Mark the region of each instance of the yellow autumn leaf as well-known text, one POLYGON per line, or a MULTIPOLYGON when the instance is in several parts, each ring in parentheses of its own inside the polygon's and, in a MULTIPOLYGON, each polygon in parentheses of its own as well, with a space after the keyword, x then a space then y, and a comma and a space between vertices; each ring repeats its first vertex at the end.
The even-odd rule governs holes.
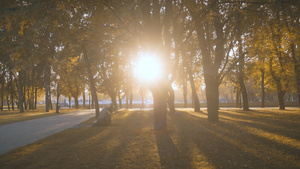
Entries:
POLYGON ((21 37, 24 33, 23 30, 24 30, 24 26, 22 25, 21 25, 20 30, 19 29, 18 33, 21 37))
POLYGON ((5 28, 9 31, 11 30, 11 21, 10 21, 5 24, 5 28))
POLYGON ((12 54, 11 57, 13 61, 15 61, 19 60, 20 56, 21 56, 20 53, 16 52, 12 54))

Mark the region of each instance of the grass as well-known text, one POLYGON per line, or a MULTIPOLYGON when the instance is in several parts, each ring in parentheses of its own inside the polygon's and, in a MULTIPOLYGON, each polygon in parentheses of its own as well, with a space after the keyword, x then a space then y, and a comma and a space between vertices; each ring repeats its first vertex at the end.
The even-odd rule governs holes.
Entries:
MULTIPOLYGON (((56 115, 56 110, 49 110, 49 112, 45 112, 45 109, 37 109, 35 110, 26 110, 22 113, 19 113, 19 110, 6 110, 0 111, 0 125, 4 125, 7 124, 17 122, 34 119, 51 116, 56 115)), ((78 111, 78 109, 60 109, 60 114, 64 113, 68 113, 76 111, 78 111)))
MULTIPOLYGON (((268 108, 266 109, 253 109, 249 111, 242 111, 239 109, 220 109, 220 122, 216 123, 208 122, 206 109, 199 113, 192 112, 192 109, 179 109, 177 113, 173 115, 168 115, 168 132, 157 132, 153 131, 153 111, 149 110, 142 111, 138 110, 121 111, 113 115, 112 120, 112 125, 108 127, 87 127, 73 128, 56 134, 34 143, 12 151, 0 156, 0 168, 121 168, 300 168, 300 114, 299 109, 293 108, 283 111, 268 108)), ((91 119, 83 123, 91 123, 95 119, 91 119)))

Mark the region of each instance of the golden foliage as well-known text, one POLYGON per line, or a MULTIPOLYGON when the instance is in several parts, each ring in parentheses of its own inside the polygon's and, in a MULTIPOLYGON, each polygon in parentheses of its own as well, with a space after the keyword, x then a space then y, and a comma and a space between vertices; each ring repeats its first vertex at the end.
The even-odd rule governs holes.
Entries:
POLYGON ((20 54, 19 52, 13 52, 15 53, 11 54, 12 61, 18 61, 19 60, 21 55, 20 54))
POLYGON ((7 31, 10 31, 11 29, 11 21, 7 21, 9 22, 6 22, 5 27, 7 31))

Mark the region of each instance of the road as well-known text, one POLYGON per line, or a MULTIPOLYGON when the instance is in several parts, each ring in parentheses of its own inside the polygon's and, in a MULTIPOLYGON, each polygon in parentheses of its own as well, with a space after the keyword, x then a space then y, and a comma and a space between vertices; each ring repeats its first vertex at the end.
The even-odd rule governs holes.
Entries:
POLYGON ((42 118, 14 123, 0 126, 0 154, 3 154, 9 151, 14 149, 34 142, 54 134, 70 128, 74 127, 84 121, 95 116, 95 110, 82 110, 79 111, 42 118))

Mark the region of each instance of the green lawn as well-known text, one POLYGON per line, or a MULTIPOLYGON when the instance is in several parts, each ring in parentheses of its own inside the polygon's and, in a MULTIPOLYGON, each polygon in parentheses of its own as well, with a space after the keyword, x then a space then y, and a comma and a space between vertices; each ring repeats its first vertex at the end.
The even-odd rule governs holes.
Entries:
MULTIPOLYGON (((172 115, 168 115, 168 132, 153 132, 153 112, 150 110, 142 111, 138 110, 132 111, 122 111, 114 114, 112 118, 112 125, 109 127, 89 127, 73 128, 46 138, 37 142, 15 150, 0 156, 0 168, 173 168, 267 168, 300 168, 300 116, 299 109, 295 108, 289 108, 284 111, 268 108, 264 109, 253 109, 250 111, 243 111, 239 109, 220 109, 220 122, 216 123, 208 122, 206 109, 199 113, 192 112, 192 109, 178 109, 178 113, 172 115)), ((84 123, 90 123, 95 119, 92 119, 84 123)))

